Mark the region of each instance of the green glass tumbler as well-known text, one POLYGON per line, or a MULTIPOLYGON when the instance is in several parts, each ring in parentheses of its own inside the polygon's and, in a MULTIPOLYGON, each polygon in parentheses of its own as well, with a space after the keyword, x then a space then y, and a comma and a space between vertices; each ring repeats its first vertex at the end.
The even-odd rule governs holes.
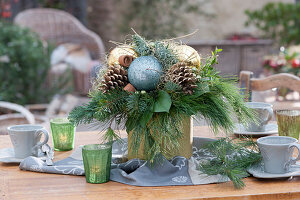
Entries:
POLYGON ((71 150, 74 148, 75 130, 76 129, 74 125, 66 118, 56 118, 50 120, 51 131, 52 133, 52 139, 55 152, 56 151, 66 151, 71 150))
POLYGON ((109 181, 110 175, 111 162, 112 154, 112 145, 110 144, 89 144, 91 145, 87 145, 83 146, 82 151, 83 161, 86 180, 89 183, 104 183, 109 181))
POLYGON ((298 140, 299 139, 300 127, 300 111, 296 110, 278 110, 277 112, 276 110, 276 115, 278 127, 278 130, 279 136, 289 136, 294 138, 298 140))

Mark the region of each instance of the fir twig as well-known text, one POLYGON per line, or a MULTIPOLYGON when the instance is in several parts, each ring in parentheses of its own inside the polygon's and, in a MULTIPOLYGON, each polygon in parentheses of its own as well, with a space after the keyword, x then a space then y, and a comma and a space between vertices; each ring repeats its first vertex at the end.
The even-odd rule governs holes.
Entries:
POLYGON ((227 138, 223 138, 209 144, 201 150, 209 153, 210 155, 206 162, 201 162, 197 168, 204 174, 211 175, 219 175, 227 176, 233 183, 236 188, 243 188, 245 185, 241 178, 248 177, 247 168, 261 160, 261 155, 258 150, 256 143, 251 140, 238 140, 238 141, 227 138))
POLYGON ((109 127, 106 132, 102 139, 103 142, 106 142, 111 143, 116 140, 117 141, 121 141, 121 139, 119 135, 117 135, 111 127, 109 127))

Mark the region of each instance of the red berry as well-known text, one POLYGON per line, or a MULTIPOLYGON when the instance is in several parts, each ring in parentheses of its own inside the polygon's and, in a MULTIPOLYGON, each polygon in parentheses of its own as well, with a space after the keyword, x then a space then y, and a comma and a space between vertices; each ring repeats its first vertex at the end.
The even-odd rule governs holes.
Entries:
POLYGON ((292 67, 295 68, 296 68, 300 67, 300 59, 293 59, 292 63, 292 67))

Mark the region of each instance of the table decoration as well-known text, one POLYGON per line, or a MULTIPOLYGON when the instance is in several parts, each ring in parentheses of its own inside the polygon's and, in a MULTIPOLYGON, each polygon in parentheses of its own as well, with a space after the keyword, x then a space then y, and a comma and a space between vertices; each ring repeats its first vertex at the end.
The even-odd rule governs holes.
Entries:
POLYGON ((74 147, 75 130, 75 126, 71 123, 69 121, 67 118, 56 118, 50 120, 50 124, 52 135, 53 144, 55 152, 56 151, 65 151, 72 150, 74 147))
POLYGON ((299 139, 300 127, 300 111, 296 110, 278 110, 277 112, 276 110, 276 115, 278 126, 278 131, 280 136, 288 136, 293 137, 298 140, 299 139))
POLYGON ((109 181, 110 175, 111 162, 112 152, 112 145, 110 144, 89 144, 82 147, 82 153, 84 168, 86 180, 89 183, 104 183, 109 181))
POLYGON ((107 68, 100 72, 97 79, 94 83, 94 88, 90 93, 91 101, 85 105, 77 107, 70 112, 68 119, 76 125, 80 123, 91 123, 96 120, 105 124, 101 129, 106 130, 104 140, 109 141, 120 138, 112 129, 113 122, 121 128, 125 127, 128 134, 128 159, 136 158, 148 160, 152 163, 161 155, 171 160, 174 156, 183 156, 189 159, 192 155, 192 116, 199 116, 207 121, 215 134, 221 130, 228 133, 234 129, 234 118, 238 119, 242 124, 250 120, 254 120, 252 112, 246 107, 238 88, 234 85, 236 79, 228 78, 222 78, 213 67, 217 62, 218 53, 222 50, 217 49, 203 61, 197 51, 191 47, 169 40, 148 41, 135 32, 129 42, 122 44, 118 43, 116 49, 125 48, 120 54, 114 49, 108 56, 107 68), (126 51, 133 60, 130 65, 122 65, 119 61, 126 51))

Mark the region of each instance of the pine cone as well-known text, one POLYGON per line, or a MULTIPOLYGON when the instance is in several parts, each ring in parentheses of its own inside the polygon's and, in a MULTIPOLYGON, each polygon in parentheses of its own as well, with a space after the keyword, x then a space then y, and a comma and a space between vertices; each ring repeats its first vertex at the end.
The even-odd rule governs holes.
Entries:
POLYGON ((104 93, 110 90, 115 89, 119 87, 123 87, 127 85, 128 83, 128 73, 124 68, 119 65, 114 65, 116 66, 110 66, 107 71, 105 75, 104 74, 103 79, 101 82, 100 91, 101 89, 104 93))
POLYGON ((181 86, 184 93, 188 94, 192 94, 193 93, 193 89, 197 87, 196 82, 197 80, 194 73, 192 71, 191 67, 187 66, 187 64, 182 62, 180 62, 175 64, 168 70, 168 72, 165 78, 169 81, 171 81, 181 86))

